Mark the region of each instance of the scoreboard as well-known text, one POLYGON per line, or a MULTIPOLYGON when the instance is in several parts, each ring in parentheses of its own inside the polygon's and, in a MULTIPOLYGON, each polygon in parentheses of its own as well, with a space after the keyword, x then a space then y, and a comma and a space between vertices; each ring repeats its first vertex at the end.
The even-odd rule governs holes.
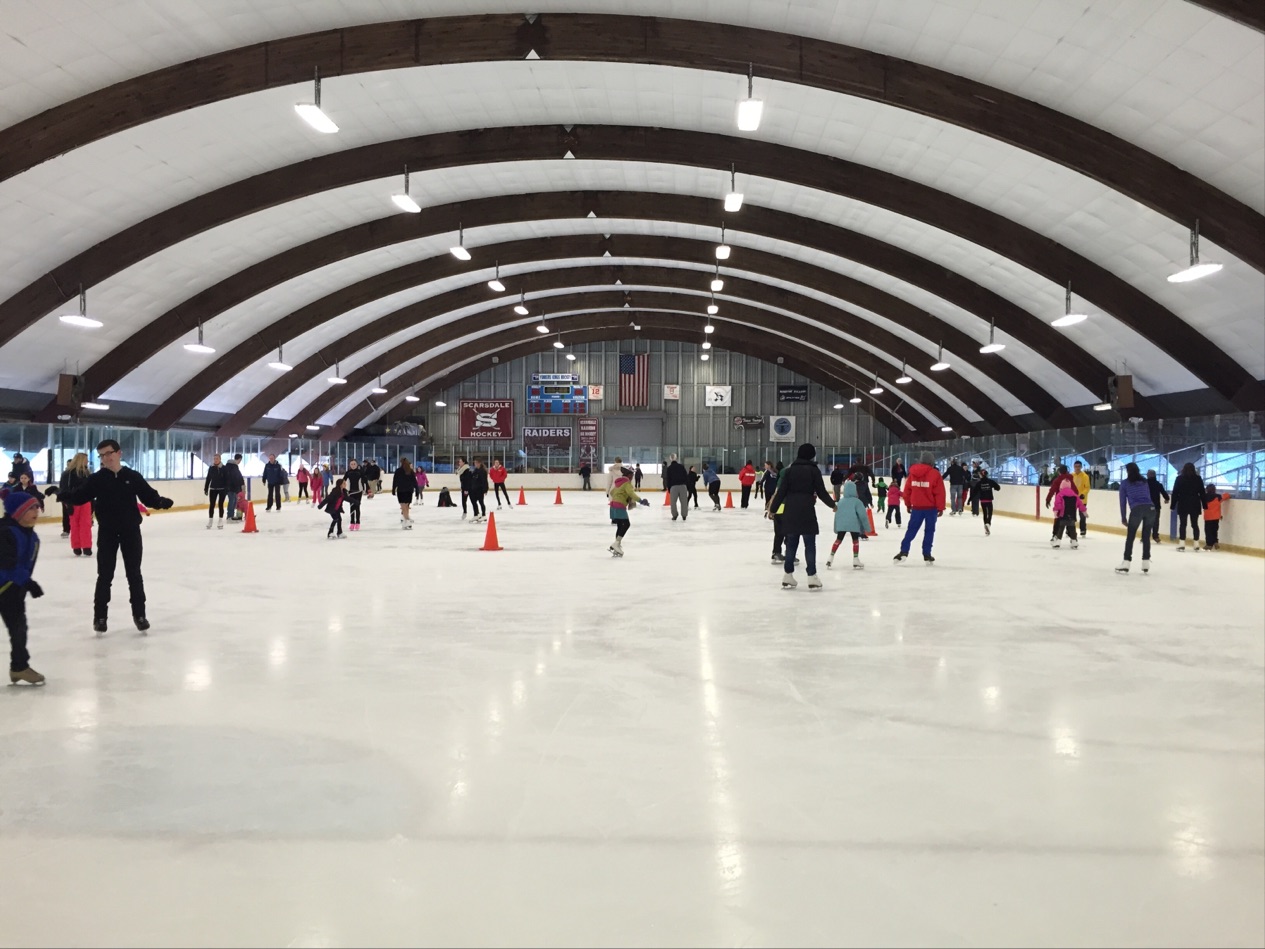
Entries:
POLYGON ((533 373, 527 392, 527 414, 567 415, 587 414, 587 388, 579 384, 579 375, 572 373, 533 373))

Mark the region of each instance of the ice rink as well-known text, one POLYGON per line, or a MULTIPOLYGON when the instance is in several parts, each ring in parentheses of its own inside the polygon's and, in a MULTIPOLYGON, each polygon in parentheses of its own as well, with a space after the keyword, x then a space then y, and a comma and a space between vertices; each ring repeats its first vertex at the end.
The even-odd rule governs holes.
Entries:
POLYGON ((341 542, 325 541, 326 516, 302 505, 259 515, 259 535, 204 530, 201 513, 158 514, 144 522, 150 636, 131 627, 121 567, 107 636, 91 633, 92 562, 77 560, 49 524, 36 576, 49 595, 30 604, 32 663, 48 686, 7 688, 0 726, 0 943, 7 945, 873 945, 1261 945, 1265 938, 1265 561, 1244 556, 1157 550, 1151 575, 1115 576, 1123 538, 1093 533, 1078 551, 1048 549, 1048 526, 999 517, 989 539, 971 516, 941 519, 934 566, 892 563, 898 532, 884 531, 861 547, 866 571, 822 570, 826 589, 783 591, 769 559, 771 528, 756 510, 699 511, 674 525, 655 490, 614 561, 601 491, 554 504, 544 492, 496 518, 504 552, 479 552, 484 530, 427 501, 404 533, 390 497, 365 503, 364 530, 341 542))

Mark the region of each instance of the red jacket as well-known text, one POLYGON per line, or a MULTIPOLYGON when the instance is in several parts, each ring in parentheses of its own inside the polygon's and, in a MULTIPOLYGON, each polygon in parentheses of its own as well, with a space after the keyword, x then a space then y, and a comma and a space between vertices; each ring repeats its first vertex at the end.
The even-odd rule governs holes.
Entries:
POLYGON ((508 475, 508 471, 506 467, 502 465, 493 465, 488 470, 489 479, 494 484, 504 484, 508 475))
POLYGON ((753 466, 749 464, 742 468, 738 474, 740 484, 744 486, 750 486, 754 484, 756 480, 756 472, 753 466))
POLYGON ((902 486, 902 496, 907 509, 933 509, 943 513, 946 503, 946 495, 943 479, 939 472, 932 466, 920 463, 916 463, 909 468, 908 475, 902 486))

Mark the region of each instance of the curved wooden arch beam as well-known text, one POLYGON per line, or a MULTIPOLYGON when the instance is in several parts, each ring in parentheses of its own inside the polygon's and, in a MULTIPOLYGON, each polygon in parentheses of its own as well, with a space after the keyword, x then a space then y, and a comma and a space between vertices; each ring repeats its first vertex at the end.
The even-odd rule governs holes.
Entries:
MULTIPOLYGON (((585 218, 590 211, 605 219, 645 219, 711 226, 716 218, 717 202, 710 198, 628 192, 550 192, 500 197, 426 208, 419 215, 395 215, 318 238, 233 274, 156 318, 83 372, 85 391, 101 394, 150 357, 200 324, 210 325, 216 316, 283 282, 359 254, 428 235, 453 232, 463 220, 480 220, 484 225, 550 219, 585 218)), ((789 213, 748 205, 741 211, 741 231, 847 258, 937 295, 984 320, 987 313, 1002 332, 1042 354, 1092 393, 1100 391, 1111 370, 1057 330, 1006 299, 911 253, 847 229, 789 213)), ((311 303, 258 334, 256 359, 329 317, 373 301, 380 291, 398 292, 424 281, 467 273, 470 266, 444 254, 362 280, 311 303)), ((579 235, 480 246, 476 251, 508 265, 539 260, 541 246, 554 258, 614 256, 690 259, 695 243, 683 239, 657 238, 670 253, 655 253, 660 247, 641 235, 617 234, 611 236, 579 235)), ((910 304, 871 285, 788 258, 742 248, 741 261, 769 258, 779 263, 765 272, 815 274, 812 281, 787 277, 834 294, 902 322, 915 316, 910 304)), ((1074 424, 1059 402, 1020 382, 1025 376, 1002 361, 998 380, 1053 427, 1074 424)), ((960 332, 928 313, 916 311, 934 322, 909 322, 910 327, 930 340, 956 340, 960 332)), ((35 420, 52 422, 61 411, 53 398, 35 420)), ((710 266, 715 263, 710 246, 695 259, 710 266)), ((195 406, 222 382, 191 395, 195 406)), ((978 346, 972 341, 965 349, 973 353, 978 346)))
POLYGON ((1203 7, 1222 16, 1261 32, 1265 32, 1265 5, 1259 0, 1187 0, 1198 6, 1203 7))
MULTIPOLYGON (((948 72, 866 50, 807 37, 726 24, 670 18, 593 14, 545 13, 529 23, 521 14, 447 17, 372 24, 284 38, 214 54, 118 83, 41 113, 0 132, 0 180, 109 134, 201 105, 282 86, 310 82, 316 68, 323 77, 441 64, 524 59, 533 49, 543 60, 636 63, 745 74, 750 62, 758 76, 872 100, 961 126, 1056 162, 1099 181, 1189 228, 1198 217, 1205 237, 1265 272, 1265 220, 1250 208, 1202 180, 1113 134, 1017 95, 948 72)), ((1230 16, 1253 18, 1259 30, 1260 0, 1207 0, 1207 4, 1230 16)))
MULTIPOLYGON (((409 379, 429 380, 426 390, 434 389, 438 380, 467 377, 489 367, 491 356, 497 356, 503 361, 538 352, 548 344, 529 326, 508 329, 465 343, 419 366, 386 385, 388 392, 371 411, 382 411, 419 386, 409 379)), ((563 340, 572 344, 628 338, 627 317, 633 317, 643 328, 642 337, 696 343, 699 334, 665 322, 665 315, 622 310, 613 316, 619 325, 609 325, 610 314, 593 314, 569 317, 568 327, 560 332, 563 340)), ((821 354, 806 352, 800 345, 788 340, 783 365, 836 392, 845 391, 853 385, 850 378, 821 365, 821 354)), ((760 334, 736 330, 719 348, 766 360, 770 357, 768 338, 760 334)), ((333 427, 322 433, 321 438, 337 439, 351 429, 367 412, 362 404, 345 413, 333 427)), ((910 407, 923 423, 915 428, 916 434, 927 438, 933 430, 940 437, 938 428, 923 415, 910 407)), ((874 403, 894 414, 888 393, 887 398, 873 399, 874 403)))
MULTIPOLYGON (((0 344, 71 297, 66 288, 94 285, 124 267, 203 230, 303 196, 397 173, 406 163, 414 172, 466 164, 557 158, 569 151, 579 158, 598 160, 633 160, 707 168, 727 167, 735 152, 743 155, 746 172, 829 192, 881 207, 956 235, 1007 258, 1061 286, 1071 279, 1078 294, 1147 338, 1239 408, 1265 407, 1265 388, 1226 353, 1176 315, 1102 267, 1022 225, 956 197, 887 172, 785 146, 702 132, 639 127, 577 126, 567 129, 552 127, 508 127, 432 135, 362 146, 266 172, 201 196, 137 224, 96 245, 0 304, 0 344)), ((480 223, 467 218, 466 228, 480 223)))
MULTIPOLYGON (((874 376, 889 365, 877 357, 820 328, 803 324, 789 326, 787 318, 757 308, 727 305, 727 315, 712 318, 724 331, 713 335, 713 344, 727 339, 732 331, 763 340, 762 345, 796 353, 802 361, 816 364, 835 379, 846 378, 848 385, 868 389, 874 376)), ((480 332, 486 340, 492 332, 523 332, 545 344, 534 324, 502 328, 509 319, 523 319, 492 312, 450 322, 404 341, 347 375, 349 389, 364 387, 401 364, 437 348, 480 332)), ((634 296, 639 325, 682 329, 694 343, 703 341, 702 325, 709 319, 691 308, 699 298, 682 293, 637 291, 634 296), (665 311, 677 314, 669 318, 654 311, 665 311)), ((600 310, 601 325, 610 325, 626 336, 632 310, 622 308, 628 297, 621 292, 579 290, 553 298, 561 309, 574 311, 570 315, 549 317, 550 324, 571 325, 586 311, 600 310)), ((346 397, 347 388, 328 388, 277 431, 313 423, 346 397)), ((918 403, 937 416, 963 430, 978 428, 923 384, 907 390, 918 394, 918 403)), ((347 350, 335 343, 286 375, 303 372, 300 385, 319 377, 331 355, 347 350)), ((222 438, 241 434, 262 416, 261 399, 251 404, 249 412, 238 413, 216 434, 222 438)), ((946 387, 956 396, 965 389, 978 396, 978 391, 958 380, 946 380, 946 387)), ((1002 414, 1001 420, 1011 431, 1019 427, 1002 414)))

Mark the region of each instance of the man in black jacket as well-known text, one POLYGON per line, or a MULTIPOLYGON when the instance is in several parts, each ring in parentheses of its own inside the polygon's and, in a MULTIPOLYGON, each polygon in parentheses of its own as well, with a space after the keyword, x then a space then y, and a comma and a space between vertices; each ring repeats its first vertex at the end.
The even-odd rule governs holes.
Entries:
POLYGON ((1162 542, 1159 530, 1159 513, 1161 509, 1161 500, 1171 503, 1170 495, 1159 480, 1155 469, 1149 469, 1146 478, 1149 491, 1156 514, 1151 518, 1151 526, 1153 533, 1153 540, 1156 544, 1162 542))
POLYGON ((211 529, 214 520, 215 510, 218 503, 219 517, 219 529, 224 529, 225 504, 227 493, 228 474, 226 468, 223 464, 221 455, 217 452, 213 459, 213 465, 208 469, 204 484, 204 495, 209 498, 207 530, 211 529))
POLYGON ((234 455, 233 460, 224 465, 225 489, 228 499, 228 520, 232 521, 237 519, 237 495, 245 490, 245 480, 240 470, 240 464, 243 456, 239 453, 234 455))
POLYGON ((672 521, 678 520, 678 503, 680 507, 679 516, 684 520, 688 519, 689 503, 689 492, 690 478, 685 468, 678 460, 676 454, 671 454, 663 478, 665 488, 669 495, 671 505, 672 521))
POLYGON ((959 463, 957 459, 953 459, 945 474, 945 481, 949 484, 950 507, 950 515, 959 515, 964 511, 963 496, 967 480, 967 472, 959 463))
POLYGON ((141 571, 142 547, 138 502, 155 509, 170 509, 174 502, 162 496, 135 470, 122 467, 119 442, 106 438, 97 447, 101 467, 91 475, 85 485, 73 492, 69 499, 72 504, 93 503, 99 529, 97 558, 98 572, 94 598, 94 630, 99 634, 106 632, 108 607, 118 554, 121 550, 128 583, 133 619, 138 629, 144 633, 151 626, 145 615, 146 599, 141 571))
POLYGON ((265 464, 262 475, 264 481, 267 486, 267 500, 266 511, 272 511, 275 499, 276 510, 280 511, 282 507, 282 487, 286 480, 284 468, 278 462, 275 454, 269 454, 269 461, 265 464))

